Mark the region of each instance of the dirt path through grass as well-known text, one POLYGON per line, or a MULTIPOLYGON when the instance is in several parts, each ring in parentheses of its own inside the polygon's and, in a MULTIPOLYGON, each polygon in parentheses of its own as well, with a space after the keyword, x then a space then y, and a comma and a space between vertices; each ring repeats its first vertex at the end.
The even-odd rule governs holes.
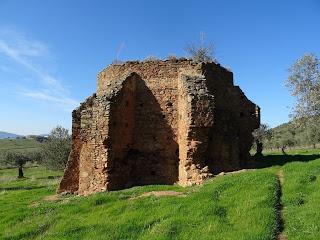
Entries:
POLYGON ((282 188, 284 181, 284 177, 283 170, 279 170, 277 174, 278 184, 277 203, 276 202, 277 213, 278 231, 277 240, 287 240, 287 236, 284 233, 284 224, 283 213, 282 194, 282 188))

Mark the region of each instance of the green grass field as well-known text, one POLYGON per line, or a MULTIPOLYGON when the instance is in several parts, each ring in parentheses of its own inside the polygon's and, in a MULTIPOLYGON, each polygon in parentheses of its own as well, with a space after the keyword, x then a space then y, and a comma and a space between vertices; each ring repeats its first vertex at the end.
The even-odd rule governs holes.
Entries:
POLYGON ((35 149, 39 148, 40 144, 40 143, 33 139, 0 139, 0 151, 9 150, 24 150, 35 149))
POLYGON ((40 167, 26 168, 25 173, 26 179, 16 179, 16 169, 0 169, 0 239, 157 239, 275 239, 281 226, 277 209, 281 200, 283 205, 282 216, 284 223, 284 233, 288 239, 319 239, 320 233, 320 212, 318 208, 320 201, 320 159, 319 150, 305 150, 292 152, 285 156, 275 152, 262 158, 259 169, 215 177, 202 186, 196 186, 184 188, 178 186, 156 185, 132 188, 125 190, 101 193, 86 197, 81 197, 69 195, 58 198, 48 197, 54 195, 62 172, 50 171, 40 167), (140 196, 144 193, 165 190, 180 192, 184 195, 159 197, 153 196, 140 196), (279 172, 281 172, 282 184, 279 183, 279 172))

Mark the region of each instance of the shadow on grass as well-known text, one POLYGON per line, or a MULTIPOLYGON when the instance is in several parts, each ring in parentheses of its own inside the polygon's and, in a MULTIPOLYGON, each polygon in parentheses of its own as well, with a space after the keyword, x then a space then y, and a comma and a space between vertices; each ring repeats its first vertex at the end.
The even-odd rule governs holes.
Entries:
POLYGON ((10 191, 14 190, 12 191, 17 190, 31 190, 44 188, 47 186, 29 186, 31 187, 24 186, 18 186, 16 187, 10 187, 4 188, 0 188, 0 191, 10 191))
POLYGON ((297 154, 293 155, 269 155, 265 156, 255 157, 256 164, 255 168, 265 168, 273 166, 282 166, 286 164, 286 163, 297 162, 307 162, 312 161, 318 159, 320 159, 320 155, 318 154, 302 155, 304 154, 297 154))

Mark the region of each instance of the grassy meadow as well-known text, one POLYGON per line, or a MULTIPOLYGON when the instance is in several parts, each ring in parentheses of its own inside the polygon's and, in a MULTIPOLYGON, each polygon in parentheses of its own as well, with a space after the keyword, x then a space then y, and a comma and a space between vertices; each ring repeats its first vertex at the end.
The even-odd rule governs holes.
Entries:
POLYGON ((40 147, 40 143, 33 139, 0 139, 0 151, 11 150, 24 150, 24 151, 28 150, 37 149, 40 147))
POLYGON ((16 179, 17 169, 0 169, 0 239, 130 239, 238 239, 249 240, 276 239, 281 228, 288 239, 319 239, 320 233, 320 212, 318 208, 320 201, 320 159, 319 150, 297 150, 284 155, 275 151, 260 159, 259 168, 242 172, 218 176, 208 181, 202 186, 195 186, 183 188, 178 186, 158 185, 135 187, 126 190, 106 192, 84 197, 69 195, 57 197, 54 195, 62 173, 61 171, 50 171, 40 167, 25 168, 25 179, 16 179), (174 191, 177 195, 169 196, 157 196, 146 194, 152 191, 174 191), (279 203, 284 206, 279 214, 279 203), (283 227, 279 219, 283 218, 283 227))

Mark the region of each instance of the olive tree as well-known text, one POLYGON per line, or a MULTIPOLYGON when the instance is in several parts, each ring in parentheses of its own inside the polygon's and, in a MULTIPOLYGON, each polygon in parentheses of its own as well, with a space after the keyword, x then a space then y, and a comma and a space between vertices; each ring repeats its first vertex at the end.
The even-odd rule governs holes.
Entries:
POLYGON ((49 168, 54 169, 62 169, 65 167, 71 148, 71 138, 69 134, 68 130, 60 126, 57 126, 57 127, 53 129, 49 135, 47 140, 43 142, 41 146, 43 163, 49 168))
POLYGON ((28 162, 35 161, 39 161, 40 157, 38 152, 26 152, 12 151, 8 151, 10 152, 6 152, 5 157, 6 163, 9 165, 18 167, 18 178, 23 178, 24 176, 23 168, 26 163, 28 162))
POLYGON ((256 147, 256 155, 262 155, 263 147, 263 142, 271 139, 272 134, 270 128, 267 124, 260 124, 260 127, 254 131, 252 135, 253 135, 256 147))
POLYGON ((298 125, 303 127, 307 133, 306 136, 308 142, 314 145, 320 140, 320 131, 318 126, 320 126, 320 61, 315 54, 305 54, 293 64, 289 70, 289 76, 286 82, 286 85, 289 89, 292 95, 296 98, 296 102, 292 116, 295 123, 298 125))
POLYGON ((282 153, 285 154, 286 154, 285 150, 288 146, 289 148, 294 146, 295 142, 294 132, 292 130, 288 130, 288 131, 282 133, 280 140, 280 144, 282 153))
POLYGON ((305 142, 313 146, 313 148, 316 148, 316 143, 319 143, 320 141, 320 116, 314 116, 307 120, 305 125, 302 126, 305 128, 305 133, 304 138, 305 136, 305 142))

